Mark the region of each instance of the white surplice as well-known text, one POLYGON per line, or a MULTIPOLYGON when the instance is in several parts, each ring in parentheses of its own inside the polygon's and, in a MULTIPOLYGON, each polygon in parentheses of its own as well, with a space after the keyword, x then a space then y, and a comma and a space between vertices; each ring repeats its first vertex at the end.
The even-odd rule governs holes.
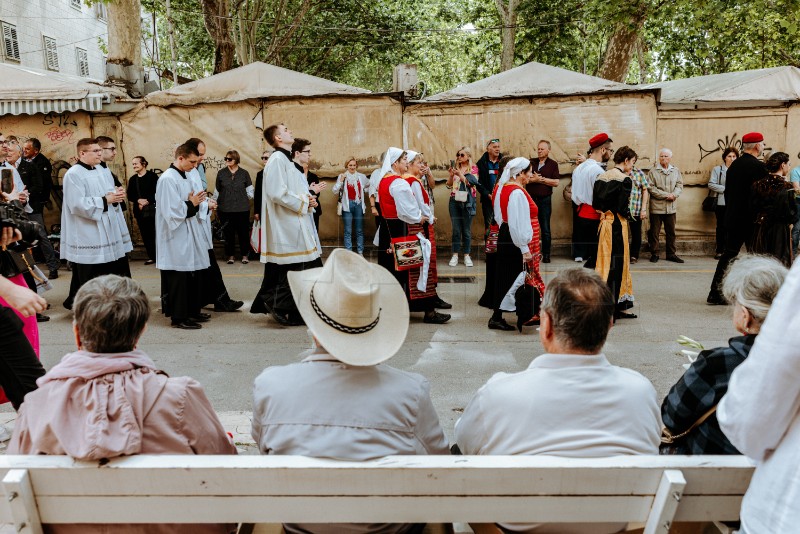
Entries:
POLYGON ((263 194, 261 213, 261 236, 262 250, 260 256, 260 262, 286 265, 312 261, 320 257, 321 249, 309 205, 310 197, 307 180, 288 157, 286 151, 280 148, 275 151, 266 164, 262 188, 263 194))
POLYGON ((206 234, 201 221, 193 211, 187 204, 189 195, 197 190, 194 180, 190 180, 186 174, 171 166, 158 179, 156 191, 156 248, 157 254, 156 265, 158 269, 188 272, 206 269, 210 266, 206 234))
POLYGON ((114 206, 106 202, 105 195, 114 190, 113 181, 109 184, 105 176, 97 169, 79 162, 68 170, 63 179, 63 202, 61 218, 61 236, 60 257, 79 264, 100 264, 116 261, 132 250, 132 243, 120 204, 114 206))
MULTIPOLYGON (((205 246, 209 249, 213 249, 213 238, 211 226, 211 211, 206 200, 199 204, 199 210, 196 216, 200 222, 203 229, 203 235, 205 239, 205 246)), ((186 173, 191 185, 193 191, 204 190, 203 179, 197 167, 186 173)))

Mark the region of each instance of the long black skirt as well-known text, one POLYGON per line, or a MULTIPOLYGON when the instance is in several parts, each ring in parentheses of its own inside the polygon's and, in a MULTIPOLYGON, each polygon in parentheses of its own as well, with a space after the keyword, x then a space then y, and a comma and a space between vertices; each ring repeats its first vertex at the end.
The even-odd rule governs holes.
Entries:
POLYGON ((166 317, 171 317, 173 324, 180 323, 190 318, 200 316, 200 271, 183 271, 161 270, 162 304, 162 312, 166 317))
POLYGON ((501 302, 512 286, 519 275, 523 270, 522 252, 513 242, 510 235, 510 231, 507 223, 503 223, 500 228, 498 236, 498 243, 495 262, 494 277, 494 287, 492 295, 493 301, 492 308, 499 311, 501 302))

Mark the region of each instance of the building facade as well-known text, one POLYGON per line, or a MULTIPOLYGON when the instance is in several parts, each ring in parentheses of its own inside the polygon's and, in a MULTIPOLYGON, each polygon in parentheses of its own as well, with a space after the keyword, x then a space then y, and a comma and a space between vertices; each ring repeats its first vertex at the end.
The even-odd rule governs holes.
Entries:
POLYGON ((82 0, 1 0, 0 5, 0 31, 2 35, 2 46, 0 50, 0 62, 78 76, 101 81, 105 79, 105 54, 102 48, 108 39, 107 20, 107 7, 100 1, 89 7, 82 0))

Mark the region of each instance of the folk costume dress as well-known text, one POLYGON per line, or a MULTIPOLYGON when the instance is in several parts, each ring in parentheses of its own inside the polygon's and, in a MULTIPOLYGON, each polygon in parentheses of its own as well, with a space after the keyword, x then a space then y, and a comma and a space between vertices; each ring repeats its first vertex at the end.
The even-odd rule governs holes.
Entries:
MULTIPOLYGON (((525 278, 525 283, 538 292, 540 299, 544 297, 545 285, 540 273, 541 249, 541 237, 538 219, 538 208, 523 186, 512 182, 505 182, 495 190, 493 197, 494 219, 499 225, 499 230, 495 273, 494 310, 516 311, 510 307, 501 304, 524 268, 529 273, 525 278), (523 266, 522 255, 529 251, 533 257, 523 266)), ((534 314, 539 312, 535 309, 534 314)))
POLYGON ((105 195, 115 189, 113 180, 98 169, 79 161, 66 172, 63 181, 63 202, 61 218, 61 238, 60 257, 72 263, 72 277, 69 294, 64 303, 64 308, 71 309, 74 297, 80 287, 89 280, 107 274, 114 274, 130 277, 130 270, 126 253, 132 250, 132 243, 120 203, 108 204, 105 195))
POLYGON ((630 256, 627 219, 632 186, 632 179, 618 168, 614 168, 598 176, 593 189, 593 207, 600 212, 597 255, 595 270, 605 279, 612 293, 616 309, 620 311, 630 306, 633 301, 632 281, 629 268, 630 256))
POLYGON ((197 183, 190 179, 187 173, 178 169, 174 165, 170 166, 157 181, 156 198, 157 205, 156 218, 157 255, 156 266, 161 272, 162 288, 162 310, 165 315, 172 318, 172 323, 177 324, 199 315, 201 304, 201 272, 210 267, 206 234, 203 225, 197 216, 201 208, 192 204, 187 198, 196 190, 197 183))
POLYGON ((782 262, 786 267, 791 267, 793 259, 790 225, 795 223, 797 211, 795 196, 792 184, 786 181, 781 177, 771 174, 755 181, 751 187, 750 209, 754 217, 754 226, 751 249, 753 253, 770 255, 782 262))
MULTIPOLYGON (((379 211, 382 218, 379 230, 378 263, 394 274, 404 291, 408 300, 410 311, 415 312, 434 310, 437 301, 435 271, 435 256, 431 259, 427 274, 425 290, 421 291, 417 286, 424 267, 400 271, 395 268, 394 254, 391 249, 391 239, 421 233, 425 236, 433 232, 428 220, 419 221, 423 218, 419 203, 408 180, 398 175, 386 175, 380 182, 378 193, 380 199, 379 211)), ((435 254, 432 249, 431 254, 435 254)))
POLYGON ((288 271, 299 271, 322 266, 321 247, 312 214, 309 209, 311 198, 305 176, 296 169, 288 151, 279 147, 268 160, 264 171, 261 213, 261 238, 262 248, 260 260, 265 266, 263 281, 250 309, 250 313, 268 313, 277 314, 293 323, 302 324, 302 320, 298 312, 289 287, 287 275, 288 271))

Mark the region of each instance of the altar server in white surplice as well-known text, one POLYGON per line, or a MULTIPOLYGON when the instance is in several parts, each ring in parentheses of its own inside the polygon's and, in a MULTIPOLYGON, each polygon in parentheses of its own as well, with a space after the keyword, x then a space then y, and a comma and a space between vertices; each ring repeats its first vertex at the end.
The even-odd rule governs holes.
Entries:
POLYGON ((63 179, 63 202, 61 218, 61 234, 60 257, 72 263, 72 277, 69 294, 64 303, 64 308, 71 309, 73 299, 78 290, 85 282, 101 275, 112 274, 130 277, 130 270, 126 253, 132 250, 131 238, 120 205, 125 202, 125 190, 109 183, 97 167, 101 160, 102 150, 94 138, 84 138, 77 143, 78 163, 69 169, 63 179))
POLYGON ((200 323, 209 321, 210 315, 201 313, 200 282, 200 272, 210 266, 207 242, 202 222, 197 216, 201 205, 206 199, 206 191, 195 187, 187 174, 197 166, 199 155, 196 146, 179 145, 175 152, 175 160, 159 178, 156 191, 156 249, 157 253, 156 266, 161 272, 162 286, 162 309, 164 314, 171 318, 173 327, 184 329, 200 329, 200 323))

